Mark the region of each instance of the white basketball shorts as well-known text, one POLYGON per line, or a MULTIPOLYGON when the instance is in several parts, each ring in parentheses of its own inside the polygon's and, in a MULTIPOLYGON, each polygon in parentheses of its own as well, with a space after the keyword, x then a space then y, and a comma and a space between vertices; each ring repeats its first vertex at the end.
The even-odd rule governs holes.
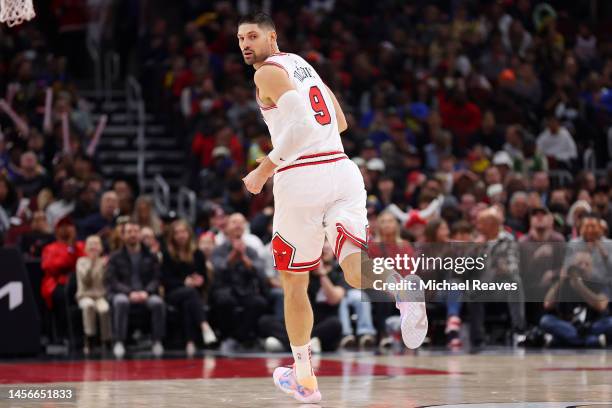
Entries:
POLYGON ((274 187, 275 211, 273 221, 273 233, 272 246, 275 268, 280 271, 307 272, 317 268, 320 262, 324 241, 326 236, 340 262, 349 254, 367 250, 368 228, 366 205, 366 192, 362 176, 357 166, 342 152, 328 152, 302 156, 288 166, 280 168, 274 176, 274 187))

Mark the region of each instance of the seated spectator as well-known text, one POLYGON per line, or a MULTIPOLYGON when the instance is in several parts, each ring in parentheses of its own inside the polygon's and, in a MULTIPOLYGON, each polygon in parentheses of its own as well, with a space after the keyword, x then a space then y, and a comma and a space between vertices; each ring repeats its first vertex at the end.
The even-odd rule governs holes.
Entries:
POLYGON ((243 239, 245 227, 244 217, 240 214, 234 214, 230 217, 225 233, 225 242, 217 246, 212 255, 212 261, 215 273, 214 281, 210 296, 211 307, 214 312, 214 323, 219 329, 223 337, 229 340, 224 347, 232 348, 237 340, 243 343, 251 343, 256 339, 257 321, 265 312, 268 306, 267 296, 268 286, 263 263, 258 254, 257 250, 245 243, 243 239))
POLYGON ((548 166, 548 161, 545 155, 537 150, 536 139, 531 135, 526 135, 523 142, 522 153, 521 158, 515 161, 515 168, 518 172, 522 172, 525 174, 529 174, 534 172, 543 174, 547 176, 548 166))
POLYGON ((99 235, 107 244, 115 224, 115 218, 117 217, 119 209, 119 200, 117 194, 113 191, 107 191, 102 196, 100 200, 100 207, 98 212, 87 217, 79 223, 79 233, 82 238, 94 234, 99 235))
POLYGON ((111 325, 109 305, 105 298, 106 290, 104 283, 104 279, 106 264, 108 259, 102 256, 103 250, 101 239, 96 234, 88 237, 85 243, 85 256, 79 258, 76 265, 77 275, 77 286, 76 299, 83 314, 83 326, 85 335, 84 354, 88 355, 97 331, 96 316, 98 316, 100 325, 100 337, 104 346, 109 345, 111 338, 111 325))
POLYGON ((34 198, 42 188, 46 187, 48 183, 48 180, 45 169, 38 163, 38 159, 35 153, 31 151, 27 151, 21 155, 20 162, 19 173, 15 179, 15 183, 22 193, 25 198, 34 198))
POLYGON ((562 167, 568 169, 572 169, 572 160, 576 159, 578 155, 576 145, 569 131, 559 123, 559 121, 553 112, 547 117, 547 128, 541 133, 537 139, 537 150, 547 157, 554 159, 558 167, 562 167))
POLYGON ((113 352, 117 358, 122 358, 125 353, 124 343, 128 334, 129 314, 131 308, 145 305, 151 313, 151 321, 153 345, 152 351, 155 356, 161 356, 164 350, 161 341, 165 328, 165 305, 158 293, 160 274, 160 266, 157 260, 146 247, 141 245, 140 236, 140 226, 133 221, 129 221, 123 227, 123 247, 112 254, 108 262, 106 275, 108 294, 113 310, 113 332, 116 340, 113 352))
POLYGON ((161 232, 162 221, 156 212, 151 197, 147 196, 138 196, 134 205, 134 210, 133 217, 135 220, 142 228, 147 227, 151 228, 155 236, 159 236, 161 232))
POLYGON ((530 183, 532 191, 538 193, 541 198, 541 205, 547 204, 550 193, 550 179, 548 173, 545 171, 537 171, 532 173, 530 177, 530 183))
POLYGON ((75 219, 77 223, 87 217, 97 212, 100 190, 98 190, 99 184, 98 180, 91 178, 83 183, 78 192, 74 209, 72 213, 73 218, 75 219))
MULTIPOLYGON (((340 304, 346 294, 344 278, 341 270, 334 260, 331 246, 326 242, 327 249, 323 250, 325 258, 319 265, 317 269, 310 272, 307 293, 312 306, 314 319, 312 333, 311 345, 313 353, 319 353, 323 351, 332 351, 336 350, 342 338, 342 326, 339 316, 340 304)), ((283 321, 270 315, 262 317, 259 321, 259 335, 265 338, 264 345, 267 351, 285 351, 290 350, 290 341, 283 321)), ((367 332, 372 333, 373 328, 370 322, 367 332)), ((371 338, 372 344, 375 339, 371 338)), ((364 320, 365 315, 361 315, 364 320)))
MULTIPOLYGON (((486 263, 483 276, 478 277, 483 281, 497 281, 512 282, 517 284, 518 290, 514 291, 507 291, 500 295, 507 303, 510 314, 514 345, 520 345, 525 339, 525 317, 522 287, 519 274, 519 255, 514 237, 503 229, 503 216, 497 208, 492 206, 480 212, 477 219, 476 226, 479 235, 477 242, 486 243, 486 263)), ((470 295, 474 296, 468 304, 470 315, 470 341, 475 349, 481 348, 485 341, 484 334, 485 303, 476 299, 484 294, 480 291, 475 291, 470 295)), ((490 292, 493 297, 498 296, 497 292, 490 292)))
POLYGON ((531 209, 529 218, 530 222, 530 228, 528 233, 520 238, 521 276, 525 286, 527 319, 530 324, 537 325, 543 313, 540 302, 535 302, 536 299, 543 299, 547 291, 558 277, 563 261, 563 253, 565 249, 565 238, 553 229, 554 223, 553 216, 546 207, 541 206, 531 209))
POLYGON ((606 315, 609 301, 608 289, 605 282, 597 279, 593 274, 593 261, 589 252, 575 252, 572 256, 567 267, 562 269, 559 279, 547 292, 544 302, 544 308, 548 313, 543 316, 540 321, 540 327, 545 333, 546 345, 582 346, 593 347, 606 347, 607 339, 612 338, 612 317, 606 315))
POLYGON ((68 282, 71 276, 76 270, 77 259, 84 255, 84 247, 83 242, 76 241, 76 229, 72 220, 69 216, 65 216, 58 221, 55 226, 55 234, 56 240, 43 248, 41 260, 41 267, 44 273, 41 284, 41 295, 47 306, 56 317, 58 325, 58 332, 60 337, 66 335, 67 323, 67 288, 68 282))
POLYGON ((118 204, 118 215, 131 216, 134 210, 134 189, 135 189, 129 181, 125 179, 118 179, 113 182, 112 190, 116 193, 118 204))
POLYGON ((150 227, 141 227, 141 243, 148 248, 149 252, 150 251, 161 263, 163 259, 163 254, 161 250, 161 245, 154 232, 150 227))
POLYGON ((474 238, 473 236, 474 230, 472 226, 468 221, 464 220, 460 220, 452 224, 451 231, 451 238, 453 241, 466 242, 472 242, 474 238))
MULTIPOLYGON (((602 185, 597 187, 593 193, 592 202, 593 210, 602 220, 606 221, 608 226, 612 226, 612 207, 610 203, 609 193, 610 189, 607 185, 602 185)), ((610 238, 611 237, 608 232, 607 236, 610 238)))
MULTIPOLYGON (((107 243, 107 247, 109 250, 109 252, 113 252, 119 249, 123 246, 123 230, 126 223, 130 221, 130 218, 126 216, 119 216, 116 220, 115 226, 111 233, 107 243)), ((142 235, 142 229, 141 232, 141 241, 143 240, 142 235)))
POLYGON ((42 251, 45 246, 53 241, 54 237, 50 230, 46 217, 43 211, 37 211, 33 214, 31 222, 30 229, 19 237, 19 243, 18 245, 22 253, 31 259, 36 259, 41 257, 42 251))
POLYGON ((241 238, 246 245, 254 249, 259 253, 265 248, 261 240, 255 235, 247 231, 248 223, 243 214, 239 213, 234 213, 228 217, 224 230, 219 231, 214 239, 218 246, 219 246, 226 242, 227 238, 227 229, 240 229, 244 232, 241 238))
POLYGON ((509 227, 516 236, 521 236, 529 230, 528 221, 528 195, 523 191, 518 191, 511 195, 509 206, 509 210, 505 225, 509 227))
POLYGON ((61 181, 60 195, 57 200, 48 205, 45 210, 49 225, 55 225, 59 219, 72 212, 75 208, 77 191, 78 191, 78 184, 76 179, 72 178, 66 178, 61 181))
MULTIPOLYGON (((433 294, 435 301, 442 301, 446 308, 446 324, 445 333, 447 346, 452 349, 456 349, 461 347, 460 333, 462 321, 460 316, 462 304, 460 300, 461 295, 461 291, 441 291, 433 294)), ((425 231, 426 241, 428 244, 425 248, 427 252, 433 255, 441 257, 448 256, 457 256, 452 249, 460 250, 460 247, 454 248, 450 245, 446 245, 450 242, 450 230, 445 220, 438 218, 428 222, 425 231)), ((455 281, 457 276, 454 272, 440 271, 435 271, 432 275, 433 278, 440 281, 444 280, 455 281)))
POLYGON ((578 238, 580 234, 581 226, 582 219, 585 214, 590 213, 592 209, 589 203, 583 200, 578 200, 571 205, 567 214, 566 221, 567 225, 572 229, 568 238, 573 239, 578 238))
POLYGON ((198 249, 204 254, 206 261, 206 269, 208 272, 207 278, 211 281, 214 274, 212 260, 212 254, 216 246, 215 239, 215 235, 212 231, 208 231, 201 234, 198 239, 198 249))
POLYGON ((592 259, 592 274, 594 277, 608 281, 612 278, 612 240, 605 237, 603 231, 603 227, 601 223, 601 219, 594 213, 587 213, 582 218, 580 226, 580 236, 570 241, 567 248, 564 267, 568 268, 569 264, 573 259, 574 253, 579 251, 589 253, 592 259))
POLYGON ((187 338, 186 352, 188 356, 193 356, 196 351, 195 342, 198 335, 202 336, 205 346, 217 342, 216 336, 208 323, 201 292, 207 275, 206 270, 206 260, 204 254, 197 248, 193 236, 193 232, 185 220, 177 220, 172 223, 168 240, 163 256, 162 273, 162 281, 165 291, 165 298, 168 304, 176 306, 181 312, 183 316, 183 328, 187 338), (200 329, 198 334, 196 327, 200 329))

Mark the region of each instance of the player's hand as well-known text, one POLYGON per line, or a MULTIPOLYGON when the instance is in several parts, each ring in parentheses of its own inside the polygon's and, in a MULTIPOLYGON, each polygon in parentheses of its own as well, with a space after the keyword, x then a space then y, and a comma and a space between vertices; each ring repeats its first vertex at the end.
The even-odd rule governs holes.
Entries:
POLYGON ((262 174, 258 167, 250 172, 247 176, 242 179, 248 191, 253 194, 258 194, 260 193, 268 178, 262 174))

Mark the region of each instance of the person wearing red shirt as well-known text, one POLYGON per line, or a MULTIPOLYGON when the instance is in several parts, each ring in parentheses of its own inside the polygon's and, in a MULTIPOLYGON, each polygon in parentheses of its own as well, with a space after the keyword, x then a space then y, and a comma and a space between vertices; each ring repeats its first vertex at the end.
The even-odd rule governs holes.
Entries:
POLYGON ((84 244, 80 241, 76 241, 76 228, 72 219, 70 216, 64 216, 56 223, 55 230, 56 241, 52 242, 43 248, 41 260, 41 266, 44 273, 41 284, 41 295, 47 306, 57 316, 60 336, 65 333, 66 323, 66 287, 71 275, 76 271, 76 263, 78 258, 84 256, 84 244))
POLYGON ((202 168, 208 168, 212 166, 214 159, 213 150, 218 147, 224 147, 228 149, 230 157, 236 164, 240 166, 244 163, 245 157, 244 149, 237 135, 227 125, 216 130, 214 137, 208 136, 200 132, 195 133, 192 143, 192 153, 194 157, 199 163, 202 168))
POLYGON ((473 137, 480 128, 482 120, 482 116, 480 108, 475 104, 468 100, 464 89, 459 89, 451 91, 448 95, 442 91, 438 93, 439 108, 443 123, 443 127, 451 131, 455 137, 454 146, 463 156, 470 145, 473 137))

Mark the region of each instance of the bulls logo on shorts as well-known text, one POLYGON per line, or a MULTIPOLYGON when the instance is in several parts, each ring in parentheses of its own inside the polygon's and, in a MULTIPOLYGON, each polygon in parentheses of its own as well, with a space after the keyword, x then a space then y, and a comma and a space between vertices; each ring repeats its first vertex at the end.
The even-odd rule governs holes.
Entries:
POLYGON ((293 258, 295 252, 295 248, 281 237, 279 234, 275 234, 274 238, 272 240, 272 246, 274 262, 274 265, 277 270, 290 270, 293 258))

